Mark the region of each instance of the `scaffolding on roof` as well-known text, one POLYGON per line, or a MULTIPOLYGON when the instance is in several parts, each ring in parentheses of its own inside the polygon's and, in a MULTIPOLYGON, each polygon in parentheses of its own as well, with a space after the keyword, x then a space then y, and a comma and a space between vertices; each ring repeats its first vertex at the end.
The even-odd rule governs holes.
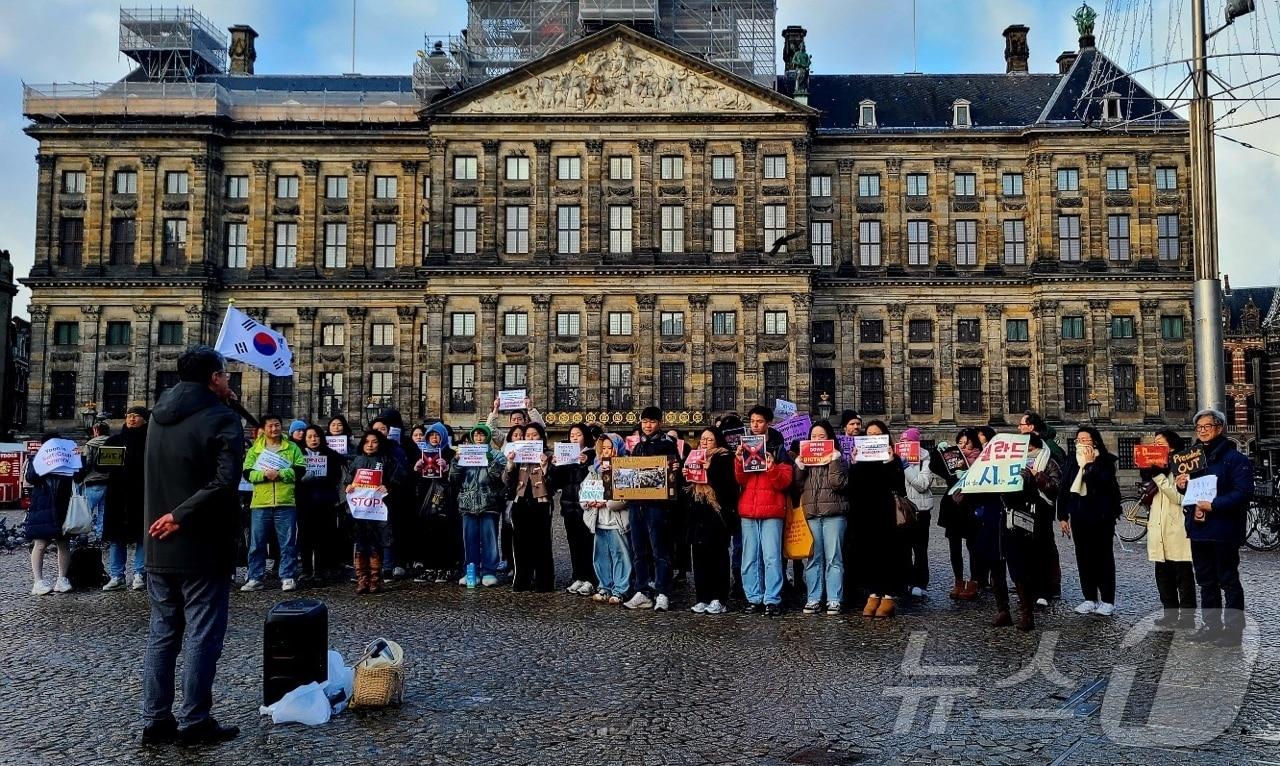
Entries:
POLYGON ((199 76, 226 73, 228 39, 208 19, 191 7, 180 8, 120 8, 120 51, 138 63, 141 76, 150 81, 192 81, 199 76))

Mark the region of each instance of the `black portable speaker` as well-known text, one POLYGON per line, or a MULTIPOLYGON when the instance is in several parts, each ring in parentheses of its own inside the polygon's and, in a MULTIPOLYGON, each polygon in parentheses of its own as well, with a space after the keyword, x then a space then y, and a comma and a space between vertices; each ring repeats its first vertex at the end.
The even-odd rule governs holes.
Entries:
POLYGON ((297 687, 314 681, 323 684, 327 677, 327 635, 328 621, 327 606, 321 601, 309 599, 296 599, 278 603, 269 610, 264 627, 263 664, 263 705, 271 705, 297 687))

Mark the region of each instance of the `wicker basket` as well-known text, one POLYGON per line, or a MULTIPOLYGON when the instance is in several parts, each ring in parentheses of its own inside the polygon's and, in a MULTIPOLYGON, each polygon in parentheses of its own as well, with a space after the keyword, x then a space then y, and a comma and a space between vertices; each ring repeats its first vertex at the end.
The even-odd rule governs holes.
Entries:
POLYGON ((353 708, 374 708, 401 704, 406 676, 403 650, 396 642, 386 639, 377 639, 367 646, 364 654, 354 667, 354 687, 349 706, 353 708), (389 663, 374 657, 385 647, 393 659, 389 663))

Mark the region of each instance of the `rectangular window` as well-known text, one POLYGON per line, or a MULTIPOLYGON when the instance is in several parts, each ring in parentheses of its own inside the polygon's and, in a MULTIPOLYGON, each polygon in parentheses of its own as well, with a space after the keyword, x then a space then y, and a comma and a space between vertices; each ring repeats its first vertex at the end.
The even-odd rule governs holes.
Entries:
POLYGON ((502 381, 504 389, 510 389, 525 388, 527 384, 527 377, 528 365, 524 363, 505 363, 503 367, 502 381))
POLYGON ((1004 263, 1008 265, 1026 265, 1026 257, 1025 224, 1022 219, 1012 219, 1003 221, 1004 257, 1004 263))
POLYGON ((1059 255, 1061 261, 1068 262, 1079 262, 1081 258, 1081 244, 1080 215, 1059 215, 1058 221, 1059 255))
POLYGON ((972 266, 977 264, 977 220, 956 220, 955 225, 955 260, 957 265, 963 265, 972 266))
MULTIPOLYGON (((787 205, 775 204, 764 205, 764 237, 763 248, 767 251, 772 249, 779 239, 785 238, 787 231, 787 205)), ((778 252, 786 252, 787 248, 784 244, 778 252)))
POLYGON ((165 219, 164 224, 164 241, 162 255, 162 262, 166 265, 179 265, 185 262, 187 238, 187 219, 165 219))
POLYGON ((959 412, 966 414, 980 414, 983 408, 982 371, 980 367, 960 367, 958 371, 959 412))
POLYGON ((883 320, 875 319, 877 320, 861 320, 859 328, 859 341, 862 343, 882 343, 884 334, 883 329, 883 320))
POLYGON ((556 314, 557 336, 574 337, 580 336, 580 314, 573 312, 562 312, 556 314))
POLYGON ((1068 364, 1063 366, 1063 381, 1064 411, 1069 412, 1084 412, 1087 407, 1087 366, 1082 364, 1068 364))
POLYGON ((712 180, 734 180, 736 177, 736 158, 732 155, 712 156, 712 180))
POLYGON ((685 335, 685 316, 683 312, 665 312, 660 312, 660 335, 665 336, 678 337, 685 335))
POLYGON ((395 268, 397 259, 397 223, 376 223, 375 228, 374 259, 373 268, 395 268))
POLYGON ((505 164, 506 168, 505 180, 516 181, 527 181, 530 177, 530 160, 526 157, 513 156, 506 158, 505 164))
POLYGON ((1163 214, 1157 216, 1158 254, 1160 260, 1177 260, 1180 256, 1179 216, 1175 214, 1163 214))
POLYGON ((934 370, 930 367, 911 367, 909 378, 909 405, 912 414, 932 414, 934 409, 934 370))
POLYGON ((79 345, 80 341, 79 336, 79 322, 60 321, 53 324, 53 345, 58 346, 70 346, 79 345))
POLYGON ((227 268, 247 268, 247 223, 227 223, 226 228, 226 259, 225 264, 227 268))
POLYGON ((1056 189, 1060 192, 1079 192, 1079 170, 1076 168, 1059 168, 1056 174, 1056 189))
POLYGON ((786 311, 768 310, 764 312, 764 335, 786 335, 788 331, 788 314, 786 311))
POLYGON ((472 413, 476 411, 475 394, 475 364, 451 364, 450 369, 450 386, 449 411, 455 413, 472 413))
POLYGON ((81 195, 85 193, 87 177, 85 171, 64 171, 62 174, 62 194, 74 194, 81 195))
POLYGON ((1007 368, 1007 399, 1006 408, 1011 413, 1021 413, 1031 409, 1031 392, 1030 371, 1029 367, 1018 366, 1007 368))
POLYGON ((557 176, 558 180, 581 180, 581 161, 580 157, 559 157, 557 160, 557 176))
POLYGON ((712 366, 712 410, 718 412, 733 411, 737 409, 737 371, 736 364, 732 362, 715 362, 712 366))
POLYGON ((683 180, 684 176, 684 158, 681 156, 668 156, 661 157, 660 162, 660 178, 663 180, 683 180))
POLYGON ((131 218, 114 218, 111 223, 111 240, 109 254, 109 265, 115 265, 131 264, 134 259, 136 239, 136 221, 131 218))
POLYGON ((679 205, 663 205, 660 212, 661 232, 661 252, 666 253, 684 253, 684 207, 679 205))
POLYGON ((859 261, 861 266, 868 267, 878 267, 881 263, 881 222, 874 220, 865 220, 859 222, 859 261))
POLYGON ((391 347, 395 345, 395 327, 393 323, 388 323, 379 322, 371 324, 371 345, 377 347, 391 347))
POLYGON ((65 217, 60 219, 59 230, 59 264, 65 266, 80 266, 82 262, 83 246, 83 219, 78 217, 65 217))
POLYGON ((511 337, 522 337, 528 335, 528 316, 527 312, 519 311, 513 311, 504 313, 504 335, 511 337))
POLYGON ((790 400, 789 383, 789 364, 785 362, 765 362, 763 366, 764 386, 763 394, 765 406, 772 408, 776 406, 776 399, 790 400))
POLYGON ((1061 324, 1061 337, 1065 340, 1080 340, 1084 338, 1084 316, 1063 316, 1061 324))
POLYGON ((398 178, 394 176, 377 176, 375 179, 375 199, 396 199, 398 196, 398 178))
POLYGON ((326 176, 325 181, 325 194, 326 198, 335 200, 348 198, 348 178, 345 176, 326 176))
POLYGON ((453 253, 458 254, 475 254, 477 250, 477 208, 473 206, 454 206, 454 236, 453 253))
POLYGON ((835 322, 832 320, 816 320, 811 322, 811 343, 816 344, 833 344, 835 341, 835 322))
POLYGON ((454 172, 453 176, 455 180, 477 180, 477 158, 473 156, 458 156, 454 158, 454 172))
POLYGON ((664 412, 672 412, 684 409, 685 405, 685 365, 681 363, 671 363, 665 362, 660 364, 659 377, 659 405, 664 412))
POLYGON ((1161 335, 1164 340, 1184 340, 1184 317, 1176 315, 1166 315, 1161 317, 1161 335))
POLYGON ((343 413, 344 376, 343 372, 321 372, 320 377, 320 412, 322 416, 329 417, 343 413))
POLYGON ((431 231, 429 222, 423 222, 421 232, 422 254, 424 264, 430 254, 431 231))
POLYGON ((1029 322, 1025 319, 1010 319, 1006 321, 1006 342, 1025 342, 1029 340, 1029 322))
POLYGON ((1106 190, 1111 191, 1126 191, 1129 189, 1128 172, 1127 168, 1108 168, 1106 171, 1106 190))
POLYGON ((104 373, 103 380, 103 398, 101 415, 109 417, 122 417, 128 405, 129 372, 123 371, 113 371, 104 373))
POLYGON ((865 367, 860 369, 860 385, 861 413, 866 415, 886 413, 885 398, 885 378, 884 369, 879 367, 865 367))
POLYGON ((736 312, 730 311, 717 311, 712 313, 712 335, 736 335, 736 312))
POLYGON ((880 177, 878 174, 860 174, 858 178, 858 197, 877 198, 881 196, 880 177))
POLYGON ((928 175, 919 173, 907 174, 907 196, 912 197, 922 197, 928 195, 928 175))
POLYGON ((276 197, 279 199, 297 199, 299 195, 299 180, 297 176, 277 176, 276 197))
POLYGON ((1136 365, 1127 363, 1120 363, 1113 366, 1113 378, 1115 393, 1115 409, 1119 412, 1134 412, 1138 410, 1136 391, 1136 365))
POLYGON ((972 173, 956 173, 954 177, 954 194, 958 197, 971 197, 976 196, 976 174, 972 173))
POLYGON ((171 195, 184 195, 188 194, 189 186, 189 177, 187 172, 183 171, 167 172, 165 178, 165 193, 171 195))
POLYGON ((476 314, 473 312, 452 312, 450 321, 451 327, 451 337, 472 337, 475 335, 476 323, 476 314))
MULTIPOLYGON (((114 184, 113 188, 115 194, 137 194, 137 173, 134 171, 117 171, 114 176, 114 184)), ((232 187, 231 180, 237 180, 243 183, 243 192, 240 196, 247 196, 247 177, 241 176, 233 176, 228 178, 228 197, 233 196, 229 193, 232 187)))
POLYGON ((914 343, 930 343, 933 339, 933 324, 931 320, 925 319, 913 319, 908 321, 908 341, 914 343))
POLYGON ((340 323, 326 323, 321 325, 321 346, 328 347, 340 347, 345 346, 345 326, 340 323))
POLYGON ((558 254, 576 254, 581 252, 581 234, 580 205, 562 205, 557 207, 557 216, 558 254))
POLYGON ((130 344, 131 340, 131 324, 126 321, 109 321, 106 325, 106 340, 105 342, 107 346, 126 346, 130 344))
POLYGON ((608 335, 615 336, 630 336, 632 333, 632 315, 627 312, 610 312, 608 315, 608 335))
POLYGON ((610 241, 610 252, 616 254, 632 253, 633 241, 632 207, 628 205, 611 205, 609 209, 610 241))
POLYGON ((1024 177, 1022 173, 1006 173, 1002 175, 1002 192, 1003 196, 1024 196, 1024 177))
POLYGON ((829 175, 814 175, 810 177, 810 197, 826 198, 832 196, 832 177, 829 175))
POLYGON ((975 319, 957 319, 956 336, 957 342, 964 343, 976 343, 981 341, 981 320, 975 319))
POLYGON ((1113 261, 1128 261, 1130 256, 1130 220, 1128 215, 1108 215, 1108 249, 1109 259, 1113 261))
POLYGON ((275 228, 275 255, 274 264, 276 268, 296 268, 298 224, 294 223, 276 223, 275 228))
POLYGON ((344 268, 347 264, 347 223, 325 223, 325 242, 324 267, 329 268, 344 268))
POLYGON ((178 371, 171 371, 161 370, 156 372, 155 399, 157 402, 163 394, 180 382, 180 377, 178 371))
POLYGON ((1155 172, 1156 188, 1159 191, 1173 191, 1178 188, 1177 179, 1177 167, 1158 167, 1155 172))
POLYGON ((183 345, 184 341, 183 323, 179 321, 160 321, 158 325, 157 344, 161 346, 179 346, 183 345))
POLYGON ((575 363, 562 363, 555 366, 555 408, 560 411, 575 411, 581 407, 580 387, 581 383, 580 366, 575 363))
POLYGON ((787 164, 785 155, 766 155, 764 158, 764 179, 785 179, 787 176, 787 164))
POLYGON ((1131 316, 1113 316, 1111 324, 1111 339, 1131 339, 1135 338, 1135 329, 1134 318, 1131 316))
POLYGON ((712 212, 713 253, 734 253, 736 245, 736 208, 732 205, 713 205, 712 212))
POLYGON ((610 158, 609 178, 612 180, 624 180, 629 181, 633 179, 633 159, 629 156, 614 156, 610 158))
POLYGON ((908 265, 929 265, 929 220, 912 220, 907 222, 908 236, 908 265))
POLYGON ((529 206, 506 206, 505 211, 506 222, 505 233, 505 250, 507 254, 525 254, 529 252, 529 206))
POLYGON ((628 363, 609 363, 607 370, 607 409, 617 411, 624 411, 634 409, 632 386, 632 365, 628 363))
POLYGON ((812 221, 809 230, 811 253, 814 264, 820 266, 830 266, 833 262, 833 245, 832 241, 833 223, 829 221, 812 221))
POLYGON ((76 399, 77 373, 73 371, 59 371, 51 373, 51 380, 48 415, 50 419, 59 420, 68 420, 76 417, 76 399))

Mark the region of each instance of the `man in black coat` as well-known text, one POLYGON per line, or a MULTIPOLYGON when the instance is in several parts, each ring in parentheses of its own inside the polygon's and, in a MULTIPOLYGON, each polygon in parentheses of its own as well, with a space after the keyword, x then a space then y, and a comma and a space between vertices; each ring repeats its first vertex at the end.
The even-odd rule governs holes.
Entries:
POLYGON ((211 717, 212 686, 227 629, 230 589, 239 524, 238 484, 244 453, 241 419, 226 403, 233 398, 223 356, 205 345, 189 348, 178 360, 179 383, 164 394, 153 411, 145 452, 145 557, 151 618, 143 675, 144 717, 143 744, 157 744, 175 740, 190 745, 226 741, 238 735, 238 727, 221 725, 211 717), (186 642, 183 679, 184 703, 176 720, 173 713, 175 664, 185 638, 186 642))

